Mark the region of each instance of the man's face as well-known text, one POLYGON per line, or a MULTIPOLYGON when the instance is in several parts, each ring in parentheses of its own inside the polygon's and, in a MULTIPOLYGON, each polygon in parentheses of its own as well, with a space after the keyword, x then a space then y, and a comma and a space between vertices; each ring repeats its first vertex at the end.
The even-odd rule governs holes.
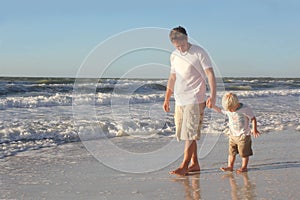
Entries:
POLYGON ((172 42, 175 48, 181 52, 182 52, 182 53, 187 51, 189 47, 188 41, 187 39, 183 39, 181 40, 175 40, 172 42))

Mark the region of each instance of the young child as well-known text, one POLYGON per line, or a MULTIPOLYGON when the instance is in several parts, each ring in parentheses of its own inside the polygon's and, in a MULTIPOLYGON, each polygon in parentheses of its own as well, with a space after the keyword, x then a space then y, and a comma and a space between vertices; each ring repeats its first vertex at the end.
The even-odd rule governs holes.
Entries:
POLYGON ((229 127, 230 131, 229 140, 229 147, 228 166, 219 168, 223 171, 228 171, 232 172, 233 171, 236 154, 240 154, 242 158, 242 167, 235 171, 239 172, 237 173, 248 172, 247 167, 249 159, 249 156, 253 155, 251 144, 252 143, 251 138, 251 132, 254 137, 258 137, 260 133, 257 129, 257 122, 251 108, 244 104, 240 103, 236 95, 232 93, 226 93, 222 99, 222 106, 224 110, 214 105, 213 108, 216 111, 227 115, 229 119, 229 127), (251 120, 252 126, 252 131, 249 125, 251 120))

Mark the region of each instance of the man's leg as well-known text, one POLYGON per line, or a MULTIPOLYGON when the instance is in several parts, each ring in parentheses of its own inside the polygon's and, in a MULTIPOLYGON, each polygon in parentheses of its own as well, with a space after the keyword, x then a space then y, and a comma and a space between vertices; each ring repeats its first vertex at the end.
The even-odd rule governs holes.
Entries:
MULTIPOLYGON (((197 153, 198 153, 197 146, 197 140, 193 140, 193 142, 195 146, 194 151, 192 155, 190 167, 188 169, 189 172, 193 172, 200 171, 200 165, 199 165, 197 153)), ((203 124, 204 112, 204 111, 206 104, 205 102, 199 104, 199 117, 198 130, 198 139, 200 139, 202 124, 203 124)))
POLYGON ((192 154, 190 167, 188 169, 189 172, 193 172, 200 171, 200 166, 198 161, 197 150, 197 141, 195 140, 193 140, 194 145, 193 143, 194 147, 195 146, 194 150, 192 154))
POLYGON ((182 175, 183 176, 187 174, 188 172, 188 167, 191 160, 193 154, 196 148, 196 152, 197 150, 196 141, 194 141, 194 140, 188 141, 188 139, 185 143, 184 156, 184 158, 180 166, 180 167, 175 170, 170 172, 170 174, 182 175))

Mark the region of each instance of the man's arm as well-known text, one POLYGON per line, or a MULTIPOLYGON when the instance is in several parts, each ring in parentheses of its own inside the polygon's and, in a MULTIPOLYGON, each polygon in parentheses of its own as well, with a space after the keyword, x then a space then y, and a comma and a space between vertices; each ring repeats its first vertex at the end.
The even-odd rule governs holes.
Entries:
POLYGON ((206 104, 208 108, 212 108, 215 104, 216 100, 216 81, 214 73, 213 68, 209 68, 205 70, 206 75, 208 79, 208 83, 210 88, 210 96, 207 100, 206 104))
POLYGON ((165 97, 164 104, 163 103, 163 108, 165 112, 169 112, 170 111, 169 102, 172 94, 173 94, 176 77, 176 75, 177 74, 173 73, 171 74, 170 75, 168 81, 165 97))

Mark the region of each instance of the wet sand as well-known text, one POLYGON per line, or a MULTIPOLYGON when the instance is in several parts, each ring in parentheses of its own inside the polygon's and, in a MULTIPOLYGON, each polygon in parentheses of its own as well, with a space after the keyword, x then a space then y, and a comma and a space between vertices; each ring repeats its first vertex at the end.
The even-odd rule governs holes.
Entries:
MULTIPOLYGON (((181 159, 158 171, 150 173, 136 174, 120 172, 105 166, 93 157, 80 142, 65 144, 49 148, 44 148, 32 151, 21 152, 13 156, 7 157, 0 160, 0 199, 181 199, 281 199, 299 199, 300 193, 299 187, 300 181, 300 156, 299 152, 300 140, 300 131, 282 131, 265 134, 257 139, 253 139, 254 156, 250 158, 249 167, 249 172, 240 174, 232 173, 224 173, 218 168, 227 164, 227 138, 221 136, 217 144, 205 158, 200 160, 202 171, 185 177, 179 177, 168 173, 180 164, 181 159)), ((241 159, 237 157, 235 169, 240 168, 241 159)))

